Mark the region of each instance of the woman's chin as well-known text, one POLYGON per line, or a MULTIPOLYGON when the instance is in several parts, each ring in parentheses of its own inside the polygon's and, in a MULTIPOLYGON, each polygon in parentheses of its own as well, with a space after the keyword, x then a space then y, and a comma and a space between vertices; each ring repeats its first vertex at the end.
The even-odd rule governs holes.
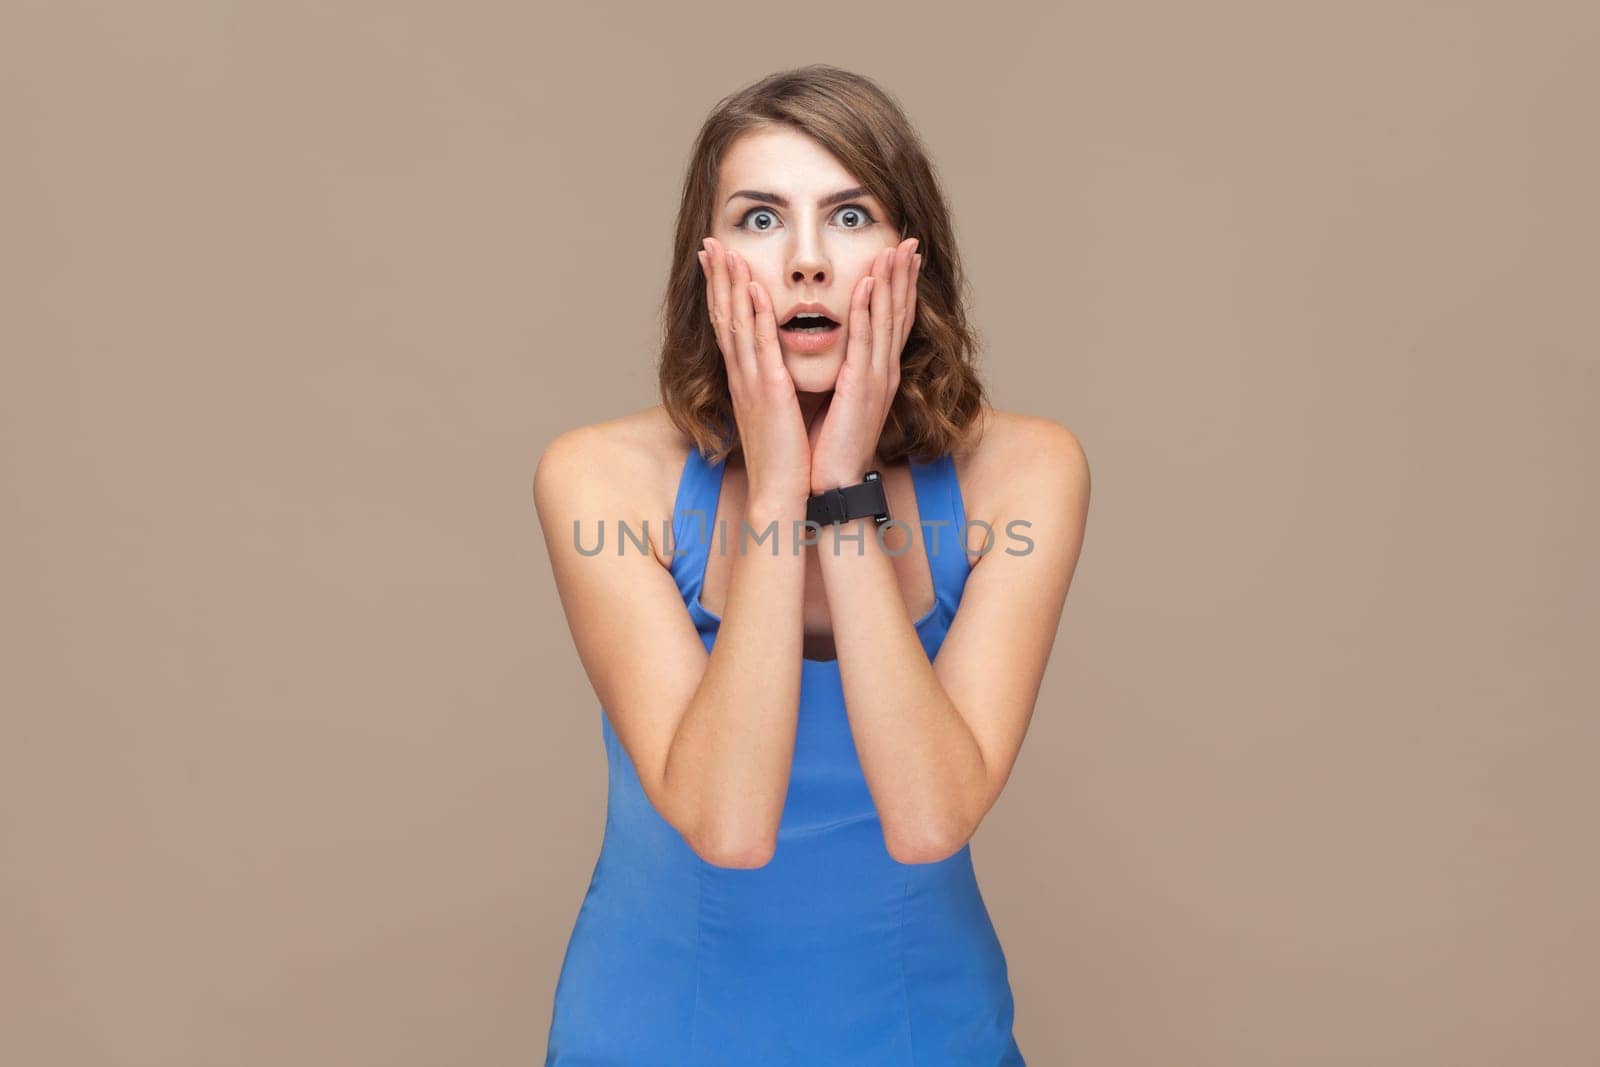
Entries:
POLYGON ((822 393, 831 392, 836 384, 840 367, 838 360, 826 357, 808 356, 799 358, 787 357, 784 362, 797 392, 812 393, 822 393))

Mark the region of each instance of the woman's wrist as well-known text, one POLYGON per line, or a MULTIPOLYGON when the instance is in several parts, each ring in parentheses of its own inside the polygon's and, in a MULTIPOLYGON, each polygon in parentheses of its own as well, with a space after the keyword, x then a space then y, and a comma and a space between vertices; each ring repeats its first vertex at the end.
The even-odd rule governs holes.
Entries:
POLYGON ((863 466, 858 469, 852 468, 844 471, 824 472, 814 472, 811 484, 811 494, 815 495, 831 490, 861 483, 865 478, 868 467, 863 466))
POLYGON ((762 497, 750 500, 746 508, 746 520, 752 528, 758 531, 774 522, 783 523, 793 520, 805 519, 807 509, 807 497, 798 494, 788 493, 762 497))

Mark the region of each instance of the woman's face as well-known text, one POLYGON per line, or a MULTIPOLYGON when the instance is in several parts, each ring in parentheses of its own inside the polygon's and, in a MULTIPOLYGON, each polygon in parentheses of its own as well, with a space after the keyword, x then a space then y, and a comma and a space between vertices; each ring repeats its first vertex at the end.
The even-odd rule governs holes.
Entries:
POLYGON ((780 327, 796 304, 818 303, 841 328, 821 351, 801 347, 779 330, 779 342, 785 364, 799 392, 823 393, 833 389, 845 357, 851 292, 859 280, 870 271, 877 253, 900 242, 900 236, 879 200, 860 189, 860 183, 821 145, 795 130, 782 128, 750 132, 734 142, 724 154, 709 235, 744 259, 754 280, 766 289, 780 327))

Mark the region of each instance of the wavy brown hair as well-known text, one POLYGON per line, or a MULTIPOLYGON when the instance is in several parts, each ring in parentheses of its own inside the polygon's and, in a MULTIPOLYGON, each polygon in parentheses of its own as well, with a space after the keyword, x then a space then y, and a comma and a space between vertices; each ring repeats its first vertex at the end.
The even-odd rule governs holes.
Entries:
POLYGON ((899 104, 870 79, 829 65, 815 64, 773 74, 721 100, 704 122, 688 162, 673 241, 672 271, 661 308, 663 337, 658 363, 659 391, 670 419, 715 464, 739 447, 724 359, 708 314, 704 276, 694 253, 711 231, 713 206, 723 154, 740 136, 759 130, 787 126, 815 139, 887 207, 904 238, 915 236, 922 256, 914 324, 902 351, 900 384, 877 448, 885 463, 912 457, 921 461, 966 448, 978 422, 986 395, 974 365, 979 341, 965 314, 966 283, 945 200, 923 146, 899 104))

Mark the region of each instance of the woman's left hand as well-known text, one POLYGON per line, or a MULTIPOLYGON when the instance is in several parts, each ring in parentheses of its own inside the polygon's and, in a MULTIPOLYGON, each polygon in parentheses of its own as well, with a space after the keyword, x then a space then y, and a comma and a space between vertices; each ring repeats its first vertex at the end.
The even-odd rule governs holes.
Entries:
POLYGON ((859 280, 853 295, 849 315, 846 357, 832 394, 807 431, 811 449, 811 492, 816 493, 861 482, 873 464, 882 431, 899 387, 901 353, 914 321, 921 256, 915 253, 917 238, 909 238, 898 246, 881 251, 868 274, 859 280))

